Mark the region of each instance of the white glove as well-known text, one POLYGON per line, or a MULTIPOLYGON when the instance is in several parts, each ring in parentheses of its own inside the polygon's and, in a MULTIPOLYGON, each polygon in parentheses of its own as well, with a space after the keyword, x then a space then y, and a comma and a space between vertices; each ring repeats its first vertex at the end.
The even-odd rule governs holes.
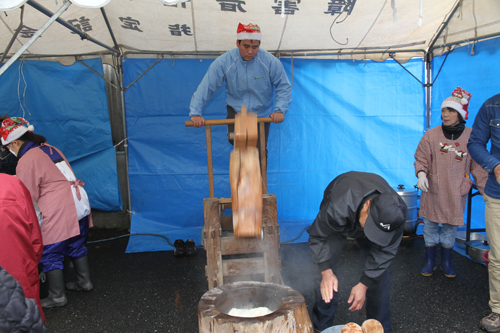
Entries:
POLYGON ((425 172, 421 171, 422 172, 419 172, 417 176, 418 176, 417 187, 423 191, 426 192, 428 191, 429 183, 428 185, 428 180, 425 172))

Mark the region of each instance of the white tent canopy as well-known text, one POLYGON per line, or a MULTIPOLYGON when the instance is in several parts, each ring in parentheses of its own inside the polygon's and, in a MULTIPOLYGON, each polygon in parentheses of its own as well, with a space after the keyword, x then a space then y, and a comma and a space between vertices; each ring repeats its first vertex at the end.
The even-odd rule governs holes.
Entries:
MULTIPOLYGON (((259 24, 263 34, 262 47, 268 51, 279 52, 281 56, 322 55, 345 56, 360 59, 385 60, 392 54, 396 59, 405 60, 416 56, 421 57, 428 51, 438 47, 496 36, 500 33, 500 0, 362 0, 289 1, 273 0, 193 0, 175 5, 166 5, 159 0, 112 0, 102 8, 85 8, 73 4, 59 17, 58 22, 53 24, 24 52, 24 56, 49 56, 103 54, 114 53, 125 57, 133 53, 194 54, 219 54, 234 47, 236 38, 236 29, 239 22, 259 24), (80 31, 80 35, 71 31, 68 27, 80 31)), ((62 7, 64 0, 29 0, 23 7, 0 13, 0 52, 4 51, 12 40, 6 59, 18 51, 48 19, 62 7)))
MULTIPOLYGON (((107 3, 101 8, 83 8, 80 3, 99 0, 52 0, 0 0, 0 95, 4 113, 23 117, 25 105, 39 129, 46 128, 56 146, 67 145, 98 202, 105 187, 109 195, 102 194, 103 210, 120 207, 119 191, 129 218, 135 219, 135 231, 175 229, 180 239, 198 236, 202 215, 201 206, 185 208, 182 204, 200 202, 206 188, 205 134, 185 127, 183 122, 188 119, 189 101, 212 59, 235 46, 237 25, 241 22, 259 24, 263 33, 262 48, 275 53, 281 60, 294 86, 294 100, 287 121, 270 136, 274 170, 270 185, 282 199, 280 215, 290 220, 308 220, 317 208, 315 201, 324 183, 333 175, 350 169, 377 171, 396 180, 414 178, 411 170, 414 150, 423 130, 431 127, 432 111, 439 118, 439 104, 458 85, 473 89, 474 101, 484 100, 498 89, 498 38, 480 43, 474 48, 474 42, 500 36, 500 0, 490 0, 192 0, 172 6, 157 0, 101 0, 107 3), (295 204, 294 191, 307 194, 308 199, 300 214, 294 212, 303 203, 295 204), (333 154, 321 163, 309 165, 316 157, 302 158, 323 151, 333 154), (392 60, 377 64, 349 59, 382 61, 389 58, 407 62, 402 68, 392 60), (11 63, 19 56, 33 61, 20 61, 8 71, 7 61, 11 63), (166 190, 172 201, 170 205, 161 200, 166 190), (84 144, 69 144, 76 134, 84 144), (360 152, 350 147, 363 147, 364 159, 358 159, 360 152), (393 132, 394 136, 372 139, 385 132, 393 132), (17 1, 20 5, 16 9, 1 11, 17 1), (171 229, 164 229, 164 223, 174 223, 171 229), (68 67, 52 62, 35 60, 57 60, 68 67), (120 181, 119 189, 114 182, 117 174, 120 181), (296 151, 299 157, 291 157, 290 151, 296 151), (355 160, 343 163, 347 156, 355 160), (304 159, 307 165, 295 165, 304 159), (441 71, 440 82, 434 84, 441 71), (337 161, 334 166, 325 161, 337 161), (147 163, 153 157, 156 163, 147 163)), ((225 117, 225 104, 221 93, 213 98, 205 110, 208 117, 225 117)), ((218 170, 219 188, 225 189, 226 176, 224 163, 218 170)), ((225 139, 213 140, 223 147, 214 151, 225 152, 228 144, 225 139)), ((214 131, 214 136, 227 134, 214 131)))

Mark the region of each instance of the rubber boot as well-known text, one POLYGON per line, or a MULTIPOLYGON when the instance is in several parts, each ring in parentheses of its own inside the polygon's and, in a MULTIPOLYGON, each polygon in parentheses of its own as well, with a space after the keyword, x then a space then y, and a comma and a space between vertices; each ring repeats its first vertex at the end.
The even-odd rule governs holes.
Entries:
POLYGON ((435 260, 436 250, 437 246, 435 245, 431 247, 425 247, 426 251, 426 263, 421 272, 422 276, 431 276, 436 268, 435 265, 435 260))
POLYGON ((57 269, 46 273, 47 282, 48 288, 48 297, 41 300, 42 308, 46 308, 61 307, 67 304, 67 299, 65 295, 64 277, 62 269, 57 269))
POLYGON ((88 256, 83 257, 78 259, 73 262, 77 279, 77 282, 70 282, 66 283, 66 288, 70 290, 78 290, 89 291, 93 289, 93 285, 90 279, 90 275, 88 261, 88 256))
POLYGON ((452 269, 451 264, 451 260, 452 256, 453 248, 448 248, 441 246, 441 268, 443 271, 445 276, 449 278, 453 278, 457 276, 454 270, 452 269))

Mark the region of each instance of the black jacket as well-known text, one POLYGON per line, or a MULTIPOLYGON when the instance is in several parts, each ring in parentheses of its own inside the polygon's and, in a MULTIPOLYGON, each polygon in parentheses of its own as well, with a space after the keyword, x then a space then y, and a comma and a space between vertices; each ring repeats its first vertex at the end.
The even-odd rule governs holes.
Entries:
POLYGON ((43 326, 42 319, 38 306, 35 300, 26 298, 25 297, 22 287, 7 271, 0 266, 0 332, 45 332, 45 327, 43 326))
POLYGON ((6 146, 1 145, 0 148, 0 173, 4 173, 12 175, 16 175, 16 168, 18 160, 18 158, 11 153, 10 152, 6 147, 6 146))
MULTIPOLYGON (((381 194, 397 196, 396 200, 401 203, 401 211, 393 213, 407 217, 407 208, 404 201, 394 189, 381 177, 372 173, 356 172, 352 171, 338 176, 326 188, 319 212, 312 226, 308 229, 310 246, 314 263, 318 264, 320 272, 330 268, 336 262, 331 262, 331 258, 338 258, 338 254, 341 250, 346 238, 362 239, 366 237, 364 231, 359 222, 359 213, 364 202, 369 199, 381 194)), ((387 237, 391 238, 387 246, 381 246, 372 242, 369 256, 365 262, 365 269, 359 281, 369 287, 378 281, 397 253, 402 237, 404 229, 404 224, 392 233, 387 233, 387 237)))

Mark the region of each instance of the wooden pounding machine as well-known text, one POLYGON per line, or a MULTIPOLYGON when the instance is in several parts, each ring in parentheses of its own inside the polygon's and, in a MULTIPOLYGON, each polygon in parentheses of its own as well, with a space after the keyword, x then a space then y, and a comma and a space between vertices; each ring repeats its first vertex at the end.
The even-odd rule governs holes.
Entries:
MULTIPOLYGON (((204 213, 204 227, 202 233, 202 242, 207 255, 207 264, 205 268, 209 289, 221 286, 226 283, 238 281, 260 281, 277 284, 283 284, 280 272, 279 249, 280 240, 277 220, 276 195, 267 193, 265 133, 264 126, 266 122, 272 122, 272 118, 257 118, 256 114, 246 113, 246 106, 242 106, 240 114, 236 114, 235 119, 205 120, 210 198, 203 199, 204 213), (230 158, 230 175, 231 199, 214 197, 211 132, 211 125, 226 125, 234 123, 234 148, 230 158), (259 164, 259 153, 256 147, 258 136, 257 126, 260 126, 260 167, 259 164), (232 216, 225 215, 225 209, 232 209, 232 216)), ((193 126, 193 121, 186 121, 186 127, 193 126)))

